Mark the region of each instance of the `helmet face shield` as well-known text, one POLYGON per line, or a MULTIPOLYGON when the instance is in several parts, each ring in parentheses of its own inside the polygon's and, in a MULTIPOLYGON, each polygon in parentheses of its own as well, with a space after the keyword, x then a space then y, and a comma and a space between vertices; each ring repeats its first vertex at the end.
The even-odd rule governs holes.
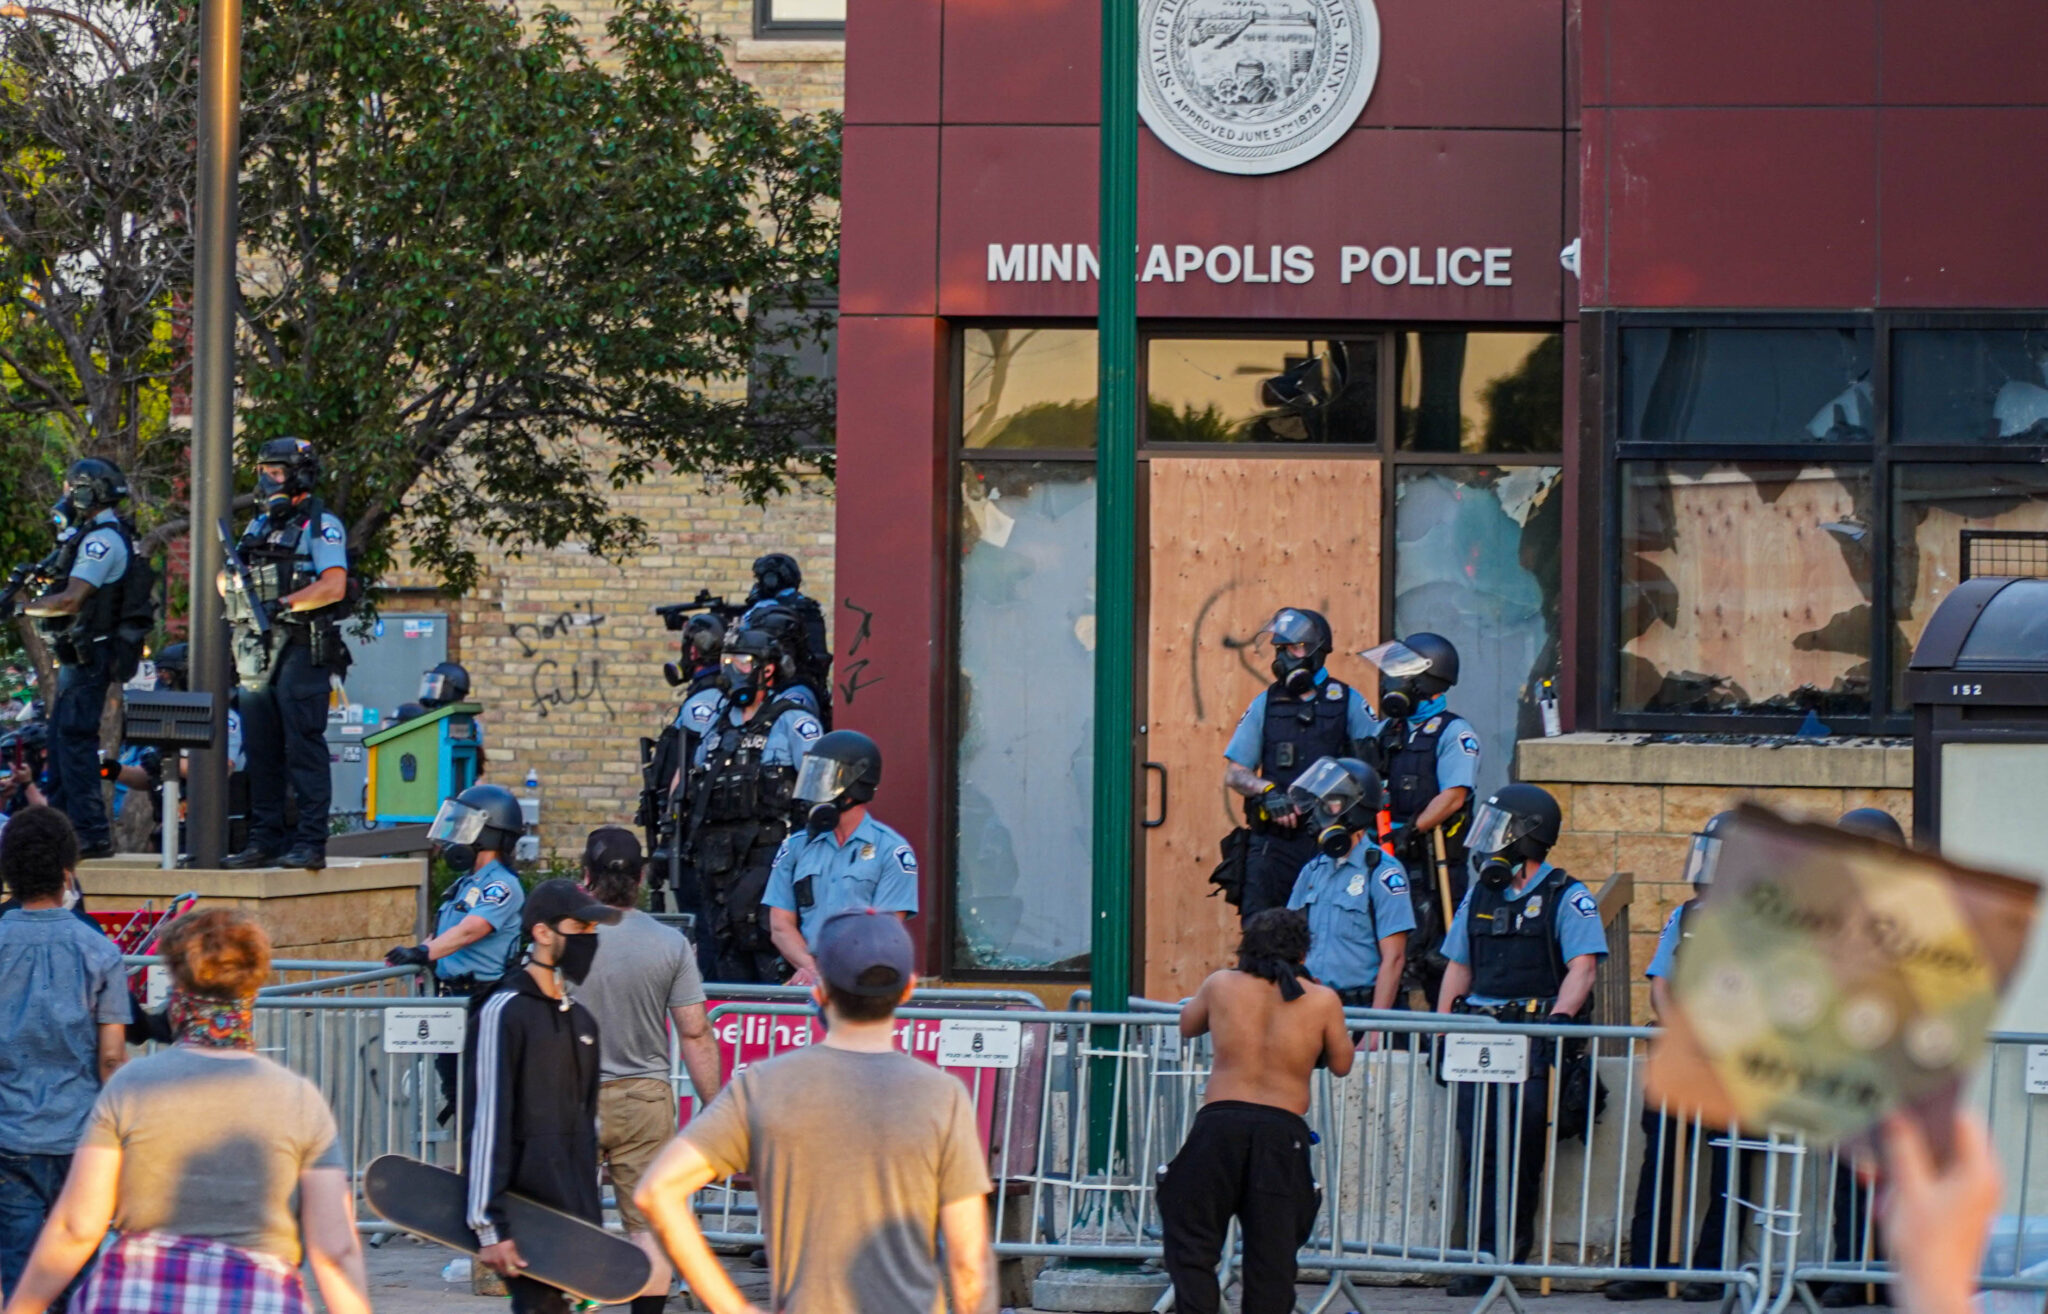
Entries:
POLYGON ((1500 853, 1536 828, 1537 818, 1519 816, 1488 802, 1479 804, 1474 812, 1467 844, 1470 851, 1483 854, 1500 853))
POLYGON ((1363 785, 1335 757, 1324 757, 1311 764, 1287 789, 1288 800, 1300 814, 1312 815, 1325 824, 1333 823, 1363 798, 1363 785))
POLYGON ((418 699, 423 705, 431 706, 444 701, 448 683, 448 676, 438 671, 430 671, 423 676, 419 690, 418 699))
POLYGON ((819 803, 832 801, 844 794, 856 783, 861 772, 859 765, 808 753, 802 760, 794 787, 794 797, 804 802, 819 803))
POLYGON ((1698 888, 1711 884, 1723 842, 1720 837, 1697 832, 1692 837, 1686 860, 1684 879, 1698 888))
POLYGON ((1390 641, 1356 654, 1375 667, 1385 676, 1397 680, 1410 678, 1428 671, 1431 665, 1430 660, 1398 641, 1390 641))
POLYGON ((448 844, 473 845, 486 827, 487 816, 483 810, 471 807, 451 798, 444 801, 429 829, 428 837, 430 841, 448 844))
POLYGON ((1321 637, 1320 630, 1313 618, 1295 608, 1283 608, 1257 636, 1258 645, 1268 650, 1297 645, 1306 645, 1313 649, 1320 644, 1321 637))

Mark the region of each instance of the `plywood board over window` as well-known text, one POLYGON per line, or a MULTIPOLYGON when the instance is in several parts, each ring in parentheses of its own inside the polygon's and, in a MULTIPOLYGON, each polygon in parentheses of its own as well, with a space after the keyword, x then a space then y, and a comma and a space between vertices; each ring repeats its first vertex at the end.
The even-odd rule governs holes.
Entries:
MULTIPOLYGON (((1148 463, 1150 527, 1146 758, 1165 767, 1170 796, 1164 824, 1148 831, 1144 857, 1144 994, 1169 1001, 1190 993, 1208 973, 1231 963, 1238 931, 1235 909, 1208 893, 1221 839, 1243 820, 1240 800, 1223 786, 1223 749, 1249 703, 1272 679, 1253 638, 1280 606, 1312 607, 1329 618, 1337 639, 1331 671, 1346 682, 1363 679, 1363 665, 1350 655, 1379 639, 1381 465, 1370 459, 1326 461, 1155 457, 1148 463)), ((1160 810, 1158 772, 1148 772, 1148 808, 1155 818, 1160 810)))

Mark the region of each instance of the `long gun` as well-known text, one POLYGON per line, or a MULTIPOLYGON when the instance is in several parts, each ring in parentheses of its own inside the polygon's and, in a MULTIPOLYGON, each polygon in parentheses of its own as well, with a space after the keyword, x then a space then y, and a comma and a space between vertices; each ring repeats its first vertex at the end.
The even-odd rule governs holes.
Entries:
POLYGON ((0 587, 0 617, 11 614, 19 595, 32 583, 54 583, 56 569, 62 550, 61 544, 39 562, 17 566, 0 587))
POLYGON ((267 610, 257 595, 255 582, 252 573, 240 555, 225 519, 219 519, 216 525, 222 548, 231 594, 240 593, 249 620, 257 634, 268 637, 272 626, 267 610))

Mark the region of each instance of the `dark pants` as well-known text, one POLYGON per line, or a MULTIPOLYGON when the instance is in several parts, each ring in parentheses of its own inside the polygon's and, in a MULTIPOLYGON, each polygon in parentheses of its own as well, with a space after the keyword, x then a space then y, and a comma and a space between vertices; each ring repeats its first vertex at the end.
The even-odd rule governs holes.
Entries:
POLYGON ((53 786, 49 802, 70 818, 82 849, 111 844, 111 832, 100 773, 100 723, 112 675, 103 659, 88 664, 60 666, 58 691, 51 721, 50 761, 53 786))
POLYGON ((577 1299, 558 1288, 525 1277, 510 1277, 506 1281, 514 1314, 573 1314, 578 1304, 577 1299))
POLYGON ((1548 1120, 1549 1066, 1542 1048, 1550 1042, 1531 1043, 1531 1076, 1520 1084, 1490 1084, 1483 1128, 1480 1124, 1479 1084, 1462 1082, 1457 1089, 1457 1109, 1461 1154, 1461 1175, 1469 1191, 1477 1184, 1478 1225, 1476 1238, 1468 1238, 1471 1248, 1486 1252, 1501 1262, 1523 1262, 1530 1252, 1537 1210, 1542 1198, 1542 1176, 1548 1120), (1499 1180, 1503 1156, 1513 1156, 1506 1170, 1513 1174, 1513 1199, 1508 1213, 1514 1232, 1511 1252, 1498 1245, 1496 1202, 1506 1185, 1499 1180), (1500 1144, 1504 1106, 1507 1145, 1500 1144), (1475 1153, 1481 1165, 1477 1177, 1473 1171, 1475 1153))
MULTIPOLYGON (((41 1229, 60 1192, 71 1163, 71 1155, 17 1154, 0 1151, 0 1288, 12 1294, 21 1279, 41 1229)), ((62 1314, 69 1296, 90 1269, 90 1263, 50 1308, 56 1314, 62 1314)))
MULTIPOLYGON (((1641 1172, 1636 1190, 1631 1225, 1631 1263, 1636 1267, 1722 1269, 1728 1201, 1729 1151, 1709 1143, 1725 1135, 1711 1129, 1696 1135, 1689 1125, 1646 1105, 1640 1123, 1644 1138, 1641 1172), (1689 1266, 1682 1258, 1683 1239, 1678 1241, 1681 1258, 1673 1259, 1675 1233, 1692 1219, 1693 1197, 1688 1182, 1678 1180, 1681 1149, 1690 1157, 1696 1146, 1707 1151, 1707 1202, 1700 1216, 1700 1233, 1692 1248, 1689 1266)), ((1748 1160, 1738 1162, 1738 1171, 1747 1171, 1748 1160)))
POLYGON ((1273 908, 1285 908, 1301 871, 1317 854, 1315 838, 1309 827, 1302 825, 1291 831, 1276 830, 1269 834, 1253 834, 1247 861, 1245 883, 1240 906, 1241 921, 1247 921, 1257 913, 1273 908))
POLYGON ((1164 1264, 1173 1284, 1178 1314, 1217 1314, 1223 1308, 1216 1271, 1233 1215, 1239 1220, 1244 1245, 1242 1314, 1282 1314, 1293 1310, 1298 1251, 1311 1234, 1321 1201, 1309 1164, 1310 1130, 1301 1117, 1278 1107, 1238 1101, 1217 1101, 1199 1110, 1186 1141, 1159 1180, 1157 1199, 1164 1230, 1164 1264))
POLYGON ((261 689, 242 688, 239 702, 250 786, 250 845, 272 854, 284 851, 288 842, 325 853, 331 793, 329 754, 325 738, 330 684, 327 670, 313 665, 306 643, 288 642, 272 670, 270 683, 261 689), (297 801, 297 825, 290 837, 286 833, 286 784, 297 801))
MULTIPOLYGON (((442 1089, 440 1110, 436 1113, 438 1122, 445 1125, 457 1113, 461 1054, 437 1053, 434 1057, 434 1067, 442 1089)), ((494 986, 496 982, 471 976, 455 978, 436 978, 434 984, 435 995, 446 998, 460 998, 466 1005, 479 990, 494 986)), ((470 1121, 468 1114, 474 1103, 474 1091, 461 1089, 461 1111, 464 1116, 457 1125, 466 1134, 470 1121)), ((465 1052, 471 1048, 475 1037, 467 1036, 465 1040, 465 1052)), ((473 1027, 474 1016, 473 1011, 467 1020, 473 1027)))

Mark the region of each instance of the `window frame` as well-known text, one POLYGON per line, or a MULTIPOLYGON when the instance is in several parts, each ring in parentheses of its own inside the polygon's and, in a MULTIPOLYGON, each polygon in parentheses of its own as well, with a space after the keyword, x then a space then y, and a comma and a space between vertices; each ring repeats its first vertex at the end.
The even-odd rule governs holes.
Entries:
POLYGON ((2048 463, 2048 444, 1933 444, 1892 442, 1893 336, 1900 330, 2048 330, 2048 314, 2018 311, 1704 312, 1625 310, 1601 314, 1599 350, 1608 367, 1599 371, 1599 578, 1595 592, 1595 723, 1603 732, 1793 734, 1805 722, 1805 713, 1700 713, 1623 711, 1620 706, 1623 462, 1790 462, 1818 466, 1858 466, 1868 471, 1874 511, 1870 534, 1871 710, 1864 716, 1827 718, 1830 737, 1910 734, 1911 704, 1894 704, 1892 637, 1896 624, 1893 576, 1894 466, 2048 463), (1621 437, 1622 331, 1641 328, 1760 329, 1868 329, 1872 332, 1873 440, 1867 443, 1784 442, 1776 443, 1623 441, 1621 437))
POLYGON ((799 40, 805 39, 824 40, 843 40, 846 32, 846 21, 812 20, 780 20, 775 17, 775 0, 755 0, 754 9, 753 35, 760 39, 799 40))

